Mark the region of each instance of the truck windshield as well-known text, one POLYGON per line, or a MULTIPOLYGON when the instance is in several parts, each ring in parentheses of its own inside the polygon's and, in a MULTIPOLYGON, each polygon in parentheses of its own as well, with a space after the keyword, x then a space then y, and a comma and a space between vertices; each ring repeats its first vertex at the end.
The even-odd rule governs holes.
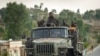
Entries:
POLYGON ((68 30, 65 28, 57 29, 59 28, 55 29, 57 28, 54 29, 50 28, 51 29, 46 28, 48 29, 38 29, 33 31, 32 33, 32 37, 35 38, 49 38, 50 36, 50 38, 63 37, 68 37, 68 30))

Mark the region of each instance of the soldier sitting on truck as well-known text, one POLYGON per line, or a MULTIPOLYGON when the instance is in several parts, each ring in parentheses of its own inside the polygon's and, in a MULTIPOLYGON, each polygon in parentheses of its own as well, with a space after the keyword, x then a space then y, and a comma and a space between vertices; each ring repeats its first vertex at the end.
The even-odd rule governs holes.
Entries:
POLYGON ((39 27, 43 27, 45 22, 44 20, 41 20, 37 22, 38 26, 39 27))
POLYGON ((54 24, 56 26, 60 25, 59 24, 58 20, 54 18, 52 11, 51 13, 50 11, 49 16, 47 20, 47 26, 53 26, 50 24, 54 24))

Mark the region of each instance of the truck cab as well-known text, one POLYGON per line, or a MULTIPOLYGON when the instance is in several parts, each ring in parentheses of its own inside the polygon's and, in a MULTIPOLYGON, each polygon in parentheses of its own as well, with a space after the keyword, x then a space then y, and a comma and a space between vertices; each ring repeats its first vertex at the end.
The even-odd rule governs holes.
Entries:
POLYGON ((41 28, 37 28, 32 31, 32 38, 35 40, 31 41, 34 43, 34 49, 35 53, 34 51, 35 55, 36 56, 57 56, 66 55, 66 53, 68 48, 73 48, 71 44, 71 39, 69 37, 68 32, 69 28, 67 27, 39 27, 41 28))
POLYGON ((32 44, 30 45, 33 47, 28 48, 26 47, 26 52, 27 56, 82 56, 82 49, 79 48, 82 48, 78 46, 82 45, 81 46, 83 45, 78 42, 79 37, 78 32, 76 27, 72 27, 60 26, 49 26, 47 27, 39 27, 32 30, 31 35, 31 40, 29 41, 30 43, 29 43, 25 46, 32 44))
POLYGON ((74 56, 75 55, 74 52, 74 48, 72 44, 72 40, 69 33, 70 28, 68 27, 39 27, 34 29, 33 29, 31 33, 31 37, 33 45, 33 47, 31 48, 25 48, 28 50, 33 50, 31 51, 26 52, 28 53, 32 52, 32 56, 74 56))

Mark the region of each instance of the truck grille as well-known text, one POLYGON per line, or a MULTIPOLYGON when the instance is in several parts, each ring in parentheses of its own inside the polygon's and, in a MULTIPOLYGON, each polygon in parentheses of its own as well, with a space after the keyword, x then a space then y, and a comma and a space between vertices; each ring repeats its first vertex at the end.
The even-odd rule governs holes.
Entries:
POLYGON ((36 53, 39 54, 50 54, 54 53, 54 45, 50 43, 44 43, 46 44, 42 43, 44 44, 37 44, 36 47, 36 53))

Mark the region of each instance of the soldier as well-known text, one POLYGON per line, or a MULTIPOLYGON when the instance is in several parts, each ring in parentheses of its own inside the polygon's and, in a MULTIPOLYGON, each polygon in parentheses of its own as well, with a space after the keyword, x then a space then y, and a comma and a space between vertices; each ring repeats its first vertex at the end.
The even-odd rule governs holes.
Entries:
POLYGON ((26 43, 25 42, 26 48, 32 48, 33 46, 33 44, 31 38, 28 37, 26 43))
POLYGON ((44 20, 41 20, 37 22, 38 26, 39 27, 43 27, 45 22, 44 20))
POLYGON ((55 24, 55 26, 58 26, 59 24, 58 20, 54 18, 52 11, 51 13, 50 11, 49 16, 47 20, 47 26, 51 26, 51 24, 55 24))
POLYGON ((71 23, 71 27, 76 27, 76 22, 72 21, 71 23))
POLYGON ((26 52, 27 56, 33 56, 33 51, 35 51, 31 48, 33 48, 33 44, 31 38, 27 38, 27 40, 25 44, 27 49, 26 48, 26 52))

